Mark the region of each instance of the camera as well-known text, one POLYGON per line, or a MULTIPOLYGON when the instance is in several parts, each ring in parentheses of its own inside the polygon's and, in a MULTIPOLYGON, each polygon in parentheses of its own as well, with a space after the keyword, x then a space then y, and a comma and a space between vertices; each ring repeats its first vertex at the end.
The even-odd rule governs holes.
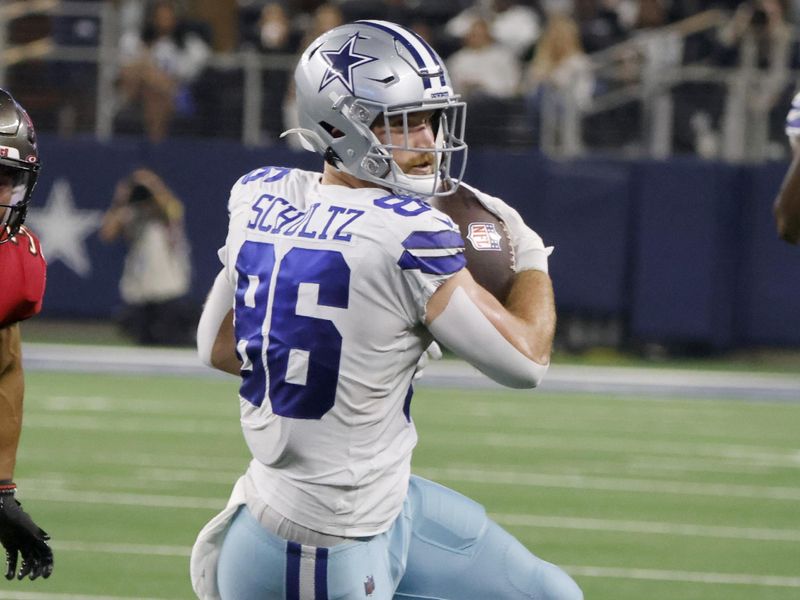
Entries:
POLYGON ((766 11, 762 8, 757 8, 753 13, 751 19, 751 24, 755 27, 765 27, 768 21, 768 17, 766 11))
POLYGON ((150 189, 144 185, 140 184, 135 184, 131 190, 128 202, 131 204, 139 204, 153 199, 153 195, 150 189))

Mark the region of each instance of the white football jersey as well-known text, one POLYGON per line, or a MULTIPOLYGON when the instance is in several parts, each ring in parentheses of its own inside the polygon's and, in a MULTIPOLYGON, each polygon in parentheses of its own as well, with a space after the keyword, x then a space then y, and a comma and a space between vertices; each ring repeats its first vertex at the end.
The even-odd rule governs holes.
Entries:
POLYGON ((785 131, 793 148, 800 145, 800 93, 797 93, 793 99, 788 113, 786 118, 785 131))
POLYGON ((406 495, 412 450, 418 438, 410 415, 411 385, 416 363, 432 338, 422 324, 428 299, 445 280, 464 267, 463 243, 457 227, 447 216, 419 200, 376 188, 360 189, 320 184, 320 173, 266 166, 245 176, 233 186, 229 205, 230 225, 225 247, 219 252, 235 293, 235 338, 243 365, 240 391, 241 425, 253 458, 249 471, 263 500, 282 515, 306 527, 328 534, 350 537, 374 535, 387 529, 400 510, 406 495))

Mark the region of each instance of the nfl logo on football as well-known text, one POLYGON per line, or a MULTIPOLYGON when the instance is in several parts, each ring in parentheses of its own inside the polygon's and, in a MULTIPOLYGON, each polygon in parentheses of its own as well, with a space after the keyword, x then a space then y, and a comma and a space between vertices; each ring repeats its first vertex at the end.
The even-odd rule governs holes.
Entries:
POLYGON ((502 237, 497 231, 495 225, 492 223, 479 222, 469 223, 469 232, 467 237, 475 249, 480 251, 487 250, 493 250, 500 251, 502 237))

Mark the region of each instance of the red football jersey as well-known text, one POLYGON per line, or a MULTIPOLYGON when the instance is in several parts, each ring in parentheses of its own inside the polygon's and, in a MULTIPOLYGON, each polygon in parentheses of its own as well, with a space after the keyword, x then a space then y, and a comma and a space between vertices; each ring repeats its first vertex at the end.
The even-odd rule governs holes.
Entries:
POLYGON ((40 241, 29 229, 22 227, 16 236, 0 245, 0 328, 28 318, 38 313, 41 309, 46 282, 46 262, 42 253, 40 241))

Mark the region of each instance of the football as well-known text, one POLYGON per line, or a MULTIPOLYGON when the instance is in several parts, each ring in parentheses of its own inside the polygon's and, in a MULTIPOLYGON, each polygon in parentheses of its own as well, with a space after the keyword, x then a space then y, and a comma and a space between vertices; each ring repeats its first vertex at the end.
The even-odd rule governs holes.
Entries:
POLYGON ((465 255, 467 267, 475 280, 501 302, 505 301, 510 290, 514 275, 513 266, 513 253, 505 224, 496 216, 485 208, 472 191, 463 186, 459 186, 455 193, 449 196, 433 198, 429 203, 435 208, 446 214, 458 225, 465 244, 465 255))

